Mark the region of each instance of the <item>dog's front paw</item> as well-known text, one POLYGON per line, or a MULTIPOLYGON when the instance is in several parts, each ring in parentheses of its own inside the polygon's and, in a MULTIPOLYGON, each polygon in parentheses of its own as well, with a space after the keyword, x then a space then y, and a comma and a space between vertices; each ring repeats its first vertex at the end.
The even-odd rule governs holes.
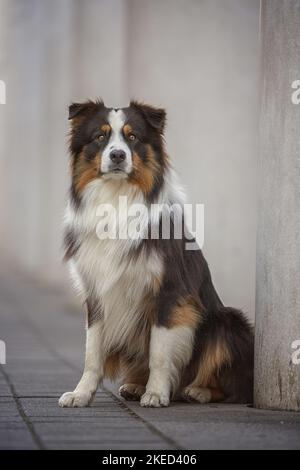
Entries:
POLYGON ((161 393, 149 392, 146 391, 143 396, 142 396, 140 401, 140 405, 144 407, 165 407, 169 405, 169 396, 161 393))
POLYGON ((59 406, 64 407, 85 407, 89 405, 92 399, 93 398, 91 393, 81 393, 73 391, 74 392, 67 392, 62 395, 59 400, 59 406))

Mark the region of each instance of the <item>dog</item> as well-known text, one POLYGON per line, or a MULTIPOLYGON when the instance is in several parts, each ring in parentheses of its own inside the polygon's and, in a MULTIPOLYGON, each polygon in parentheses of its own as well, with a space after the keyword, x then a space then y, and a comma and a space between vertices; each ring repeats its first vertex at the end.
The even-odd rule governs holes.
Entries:
MULTIPOLYGON (((69 110, 70 129, 71 187, 65 217, 65 254, 75 286, 82 296, 86 309, 87 320, 85 365, 83 375, 74 391, 64 393, 58 401, 61 407, 82 407, 90 404, 102 379, 121 380, 120 395, 127 400, 139 400, 142 407, 167 407, 171 400, 180 399, 202 403, 214 402, 251 403, 253 392, 253 329, 241 311, 224 306, 213 285, 208 265, 200 249, 186 250, 187 236, 175 237, 175 217, 170 208, 170 238, 162 237, 162 213, 158 210, 147 219, 142 214, 138 219, 140 231, 136 237, 103 237, 98 225, 100 204, 118 209, 121 197, 126 198, 128 208, 138 203, 147 209, 156 204, 165 208, 183 207, 184 195, 165 149, 164 136, 166 110, 133 100, 127 108, 107 108, 101 100, 70 104, 69 110), (144 236, 149 227, 149 220, 156 230, 156 237, 144 236)), ((122 212, 116 228, 119 234, 129 215, 122 212)), ((183 215, 180 222, 184 228, 186 224, 183 215)))

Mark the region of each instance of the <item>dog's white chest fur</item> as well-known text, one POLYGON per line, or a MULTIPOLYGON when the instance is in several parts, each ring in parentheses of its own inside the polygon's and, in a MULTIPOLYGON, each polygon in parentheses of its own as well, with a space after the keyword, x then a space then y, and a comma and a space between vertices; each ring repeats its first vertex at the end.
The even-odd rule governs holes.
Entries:
POLYGON ((76 258, 76 265, 88 287, 88 294, 101 303, 103 314, 103 346, 108 351, 124 346, 128 346, 134 335, 144 313, 145 307, 143 303, 146 293, 154 289, 156 279, 160 276, 162 268, 160 258, 151 256, 147 258, 144 252, 140 254, 136 260, 130 260, 126 256, 121 260, 120 253, 123 247, 121 241, 113 240, 106 242, 90 239, 82 243, 76 258))
MULTIPOLYGON (((67 225, 77 231, 80 242, 80 247, 71 262, 71 274, 85 299, 89 297, 101 305, 102 315, 101 319, 103 336, 103 346, 106 351, 112 351, 124 347, 130 350, 132 340, 143 327, 143 317, 145 309, 144 300, 146 295, 154 290, 158 280, 162 276, 163 265, 162 261, 156 252, 151 253, 141 250, 137 256, 131 256, 129 252, 133 244, 138 242, 133 240, 108 239, 102 240, 98 238, 96 231, 97 220, 96 213, 96 204, 99 199, 95 194, 95 188, 92 187, 84 210, 78 214, 70 212, 67 216, 67 225)), ((118 200, 107 192, 100 195, 101 204, 108 197, 110 203, 118 207, 118 200)), ((133 199, 133 193, 127 195, 128 205, 133 199)), ((121 217, 120 226, 124 222, 121 217)))

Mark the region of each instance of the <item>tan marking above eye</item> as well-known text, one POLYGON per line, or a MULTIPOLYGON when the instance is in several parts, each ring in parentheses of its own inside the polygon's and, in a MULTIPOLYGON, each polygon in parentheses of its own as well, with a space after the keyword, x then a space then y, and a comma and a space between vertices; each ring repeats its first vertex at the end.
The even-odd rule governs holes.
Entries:
POLYGON ((100 129, 104 134, 107 133, 109 133, 111 129, 111 128, 109 124, 103 124, 100 129))
POLYGON ((97 138, 98 141, 103 142, 108 134, 110 133, 111 129, 111 127, 107 124, 103 124, 100 129, 101 133, 102 132, 97 138))
POLYGON ((133 141, 136 137, 134 133, 132 132, 132 128, 130 124, 125 124, 123 130, 124 134, 126 138, 133 141))
POLYGON ((132 128, 130 124, 126 123, 128 124, 125 124, 123 130, 126 135, 127 135, 132 132, 132 128))

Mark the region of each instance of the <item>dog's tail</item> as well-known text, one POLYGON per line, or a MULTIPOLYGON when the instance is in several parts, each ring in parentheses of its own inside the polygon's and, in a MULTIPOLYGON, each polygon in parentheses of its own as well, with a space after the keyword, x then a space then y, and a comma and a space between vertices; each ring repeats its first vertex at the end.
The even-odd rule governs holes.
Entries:
POLYGON ((200 375, 203 379, 209 382, 212 377, 217 382, 225 397, 225 401, 229 403, 252 403, 253 399, 253 373, 254 351, 254 342, 253 329, 242 312, 233 308, 221 306, 219 305, 217 309, 206 313, 205 317, 199 331, 200 363, 200 370, 202 368, 200 375))

